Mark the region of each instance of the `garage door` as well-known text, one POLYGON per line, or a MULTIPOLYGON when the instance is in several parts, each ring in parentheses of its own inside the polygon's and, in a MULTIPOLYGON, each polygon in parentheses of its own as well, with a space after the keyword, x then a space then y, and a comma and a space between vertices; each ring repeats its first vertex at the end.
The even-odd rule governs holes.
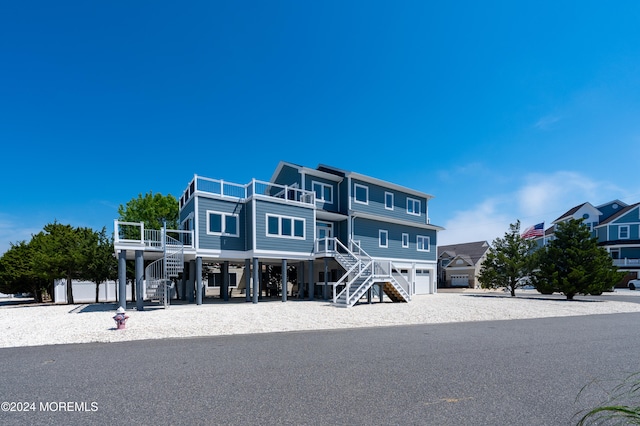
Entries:
POLYGON ((429 294, 430 284, 430 270, 424 270, 418 269, 416 270, 415 285, 415 294, 429 294))
POLYGON ((451 286, 454 287, 468 287, 469 283, 469 276, 468 274, 466 275, 452 275, 451 278, 451 286))

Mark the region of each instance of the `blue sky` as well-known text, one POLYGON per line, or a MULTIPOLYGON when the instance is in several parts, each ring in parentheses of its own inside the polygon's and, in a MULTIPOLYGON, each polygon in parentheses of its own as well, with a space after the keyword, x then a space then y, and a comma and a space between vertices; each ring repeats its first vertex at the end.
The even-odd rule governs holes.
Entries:
POLYGON ((495 239, 519 218, 524 227, 544 221, 548 224, 572 206, 588 201, 597 205, 617 198, 629 204, 640 201, 640 1, 435 2, 318 1, 120 1, 28 1, 4 3, 0 19, 0 137, 4 160, 0 169, 0 253, 54 221, 112 231, 119 204, 150 191, 179 196, 194 174, 242 183, 270 178, 280 159, 310 167, 327 164, 397 183, 435 195, 429 206, 431 222, 447 228, 439 234, 439 244, 495 239))

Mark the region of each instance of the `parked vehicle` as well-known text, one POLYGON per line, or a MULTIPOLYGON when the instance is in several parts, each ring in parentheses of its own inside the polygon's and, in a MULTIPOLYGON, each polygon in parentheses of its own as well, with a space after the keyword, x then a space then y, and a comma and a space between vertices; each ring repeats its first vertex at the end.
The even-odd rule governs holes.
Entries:
POLYGON ((630 280, 628 283, 628 288, 631 290, 636 290, 636 288, 640 288, 640 279, 633 279, 635 280, 630 280))

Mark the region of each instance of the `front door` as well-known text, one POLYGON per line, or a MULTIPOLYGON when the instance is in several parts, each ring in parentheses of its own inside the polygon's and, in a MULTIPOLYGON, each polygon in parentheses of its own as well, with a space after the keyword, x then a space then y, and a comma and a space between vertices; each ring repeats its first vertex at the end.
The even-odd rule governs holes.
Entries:
POLYGON ((333 239, 333 224, 328 222, 324 222, 318 221, 316 224, 316 238, 318 242, 318 251, 326 251, 335 249, 335 245, 333 239))

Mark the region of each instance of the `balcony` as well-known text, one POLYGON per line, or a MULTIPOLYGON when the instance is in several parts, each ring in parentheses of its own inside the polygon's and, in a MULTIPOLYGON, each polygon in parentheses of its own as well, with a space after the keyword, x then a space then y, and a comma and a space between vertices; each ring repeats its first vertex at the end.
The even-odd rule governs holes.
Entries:
POLYGON ((245 185, 232 183, 219 180, 202 177, 196 175, 190 183, 179 200, 181 209, 187 203, 196 192, 206 194, 212 194, 220 197, 233 198, 240 200, 245 200, 253 196, 270 198, 282 200, 286 202, 295 202, 313 206, 315 202, 315 194, 311 191, 302 190, 296 186, 289 186, 254 180, 245 185))
POLYGON ((613 259, 613 262, 614 266, 621 267, 629 267, 640 268, 640 259, 633 259, 625 258, 623 259, 613 259))
MULTIPOLYGON (((144 223, 126 222, 114 220, 114 245, 118 248, 131 247, 162 251, 164 247, 165 238, 163 238, 164 230, 145 229, 144 223)), ((166 235, 171 238, 166 239, 177 244, 181 243, 185 248, 193 248, 193 231, 166 229, 166 235)))

